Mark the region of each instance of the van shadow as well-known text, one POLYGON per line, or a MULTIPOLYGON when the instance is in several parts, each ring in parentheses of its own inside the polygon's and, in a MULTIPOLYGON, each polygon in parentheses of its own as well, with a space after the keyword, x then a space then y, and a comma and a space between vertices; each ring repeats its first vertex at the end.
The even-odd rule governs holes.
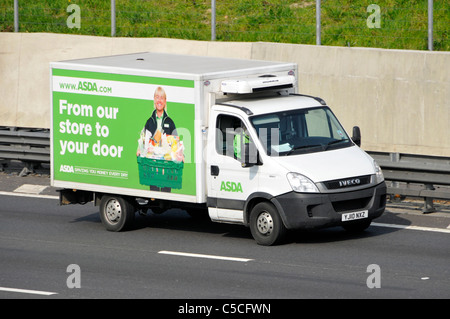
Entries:
MULTIPOLYGON (((130 233, 134 231, 149 229, 162 229, 191 232, 214 234, 217 234, 222 236, 249 239, 253 239, 248 228, 241 225, 229 224, 212 222, 208 215, 195 217, 191 217, 188 213, 180 209, 170 209, 161 214, 156 214, 150 211, 145 215, 140 215, 136 213, 134 221, 127 230, 121 231, 130 233)), ((96 224, 100 227, 103 227, 97 207, 97 212, 85 214, 72 220, 70 223, 89 223, 96 224)))
POLYGON ((134 224, 129 231, 147 228, 169 229, 172 230, 193 232, 213 234, 219 234, 225 237, 232 237, 237 238, 252 239, 249 228, 240 225, 212 222, 207 214, 199 216, 193 217, 183 210, 179 209, 170 209, 161 214, 148 213, 145 217, 137 214, 134 224))
POLYGON ((357 232, 346 231, 343 227, 338 226, 314 230, 309 230, 293 231, 289 233, 288 242, 306 244, 334 242, 367 238, 376 237, 399 231, 402 228, 384 227, 381 224, 394 224, 407 226, 412 224, 409 220, 401 217, 401 214, 397 214, 386 211, 383 215, 378 218, 373 220, 371 225, 366 230, 357 232))
MULTIPOLYGON (((136 214, 134 222, 126 232, 132 232, 134 231, 154 228, 198 233, 215 234, 225 237, 253 240, 249 227, 238 225, 212 222, 207 215, 199 217, 192 217, 187 213, 180 209, 171 209, 161 214, 155 214, 150 212, 146 215, 142 215, 136 214)), ((395 232, 400 230, 399 228, 383 227, 378 224, 383 223, 396 224, 408 226, 412 223, 408 220, 401 217, 401 214, 392 213, 387 211, 379 218, 372 221, 377 225, 372 225, 364 231, 356 233, 349 232, 340 227, 333 227, 314 230, 289 231, 286 239, 283 244, 297 243, 298 244, 312 244, 334 242, 375 237, 395 232)), ((98 212, 97 212, 74 219, 72 222, 88 222, 102 224, 98 212)))

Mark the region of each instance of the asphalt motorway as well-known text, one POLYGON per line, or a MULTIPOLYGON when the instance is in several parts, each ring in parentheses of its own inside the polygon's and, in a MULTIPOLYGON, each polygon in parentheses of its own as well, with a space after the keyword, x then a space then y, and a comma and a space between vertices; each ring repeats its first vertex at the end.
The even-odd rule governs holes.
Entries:
POLYGON ((109 298, 146 299, 174 299, 179 301, 180 307, 190 300, 209 299, 256 300, 318 298, 358 299, 373 298, 450 298, 450 214, 446 212, 426 215, 394 205, 361 235, 351 235, 339 227, 310 232, 291 233, 285 245, 265 247, 256 244, 247 228, 237 225, 219 224, 192 218, 182 210, 172 210, 160 215, 137 216, 134 227, 130 231, 115 233, 106 231, 100 220, 97 207, 91 204, 81 205, 59 206, 54 190, 48 187, 48 175, 20 177, 3 173, 0 177, 0 299, 48 299, 109 298))

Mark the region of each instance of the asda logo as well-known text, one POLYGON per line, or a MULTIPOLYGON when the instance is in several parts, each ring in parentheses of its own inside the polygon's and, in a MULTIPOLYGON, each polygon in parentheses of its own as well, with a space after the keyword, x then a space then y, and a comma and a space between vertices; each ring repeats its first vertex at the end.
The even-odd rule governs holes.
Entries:
POLYGON ((239 183, 228 181, 222 181, 220 191, 233 192, 243 192, 242 188, 241 183, 237 182, 239 183))
POLYGON ((95 82, 83 81, 79 81, 78 85, 77 90, 92 92, 112 93, 112 87, 98 86, 97 85, 95 82))
POLYGON ((88 91, 93 91, 98 92, 97 84, 94 82, 83 81, 79 81, 78 85, 77 90, 88 91))
POLYGON ((71 165, 60 165, 60 172, 73 173, 74 173, 74 167, 71 165))

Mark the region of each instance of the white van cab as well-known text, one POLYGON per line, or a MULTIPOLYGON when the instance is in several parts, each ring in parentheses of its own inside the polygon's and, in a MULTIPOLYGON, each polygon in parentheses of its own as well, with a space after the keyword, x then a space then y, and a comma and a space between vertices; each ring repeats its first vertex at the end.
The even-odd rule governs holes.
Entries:
POLYGON ((210 123, 215 123, 216 130, 210 130, 209 142, 216 149, 209 151, 208 164, 211 176, 208 180, 208 199, 209 213, 212 220, 226 222, 237 222, 249 225, 253 236, 259 244, 270 245, 282 239, 287 229, 307 229, 341 225, 348 230, 362 230, 368 227, 373 219, 380 216, 384 212, 386 201, 386 187, 381 169, 374 160, 359 147, 359 129, 355 127, 355 137, 350 138, 331 110, 322 99, 297 94, 226 101, 213 107, 210 114, 210 123), (238 159, 234 151, 234 136, 241 133, 249 140, 243 148, 242 158, 238 159))

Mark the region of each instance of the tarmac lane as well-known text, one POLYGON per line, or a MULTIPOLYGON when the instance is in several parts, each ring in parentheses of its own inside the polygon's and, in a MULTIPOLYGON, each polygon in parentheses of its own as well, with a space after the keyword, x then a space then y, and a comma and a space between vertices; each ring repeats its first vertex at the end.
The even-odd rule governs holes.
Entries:
MULTIPOLYGON (((179 303, 171 304, 172 310, 186 309, 186 299, 258 299, 270 301, 274 299, 330 298, 347 299, 372 298, 450 298, 450 292, 450 239, 450 217, 444 204, 438 213, 421 214, 420 203, 390 203, 386 213, 378 219, 362 234, 349 234, 338 227, 317 231, 292 234, 284 245, 269 247, 258 246, 244 226, 213 223, 209 221, 193 219, 183 211, 173 209, 159 215, 137 216, 135 225, 130 231, 118 233, 106 231, 100 220, 97 207, 92 204, 59 206, 57 190, 49 185, 49 175, 39 171, 20 178, 16 170, 0 172, 0 292, 0 298, 90 298, 179 299, 179 303)), ((235 303, 235 307, 219 305, 210 309, 210 313, 222 309, 247 309, 235 303)))

